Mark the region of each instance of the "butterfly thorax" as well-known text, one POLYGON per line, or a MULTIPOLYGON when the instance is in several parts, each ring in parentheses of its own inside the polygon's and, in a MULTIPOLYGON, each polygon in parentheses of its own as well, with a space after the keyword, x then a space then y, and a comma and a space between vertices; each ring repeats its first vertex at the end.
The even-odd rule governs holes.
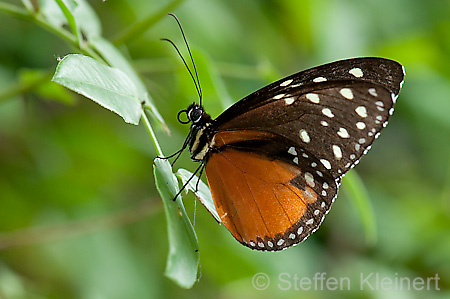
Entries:
POLYGON ((203 161, 213 146, 212 141, 211 126, 213 122, 210 116, 204 110, 202 106, 195 104, 191 104, 185 111, 188 119, 191 124, 190 132, 188 141, 189 143, 189 150, 191 154, 191 159, 196 162, 203 161))

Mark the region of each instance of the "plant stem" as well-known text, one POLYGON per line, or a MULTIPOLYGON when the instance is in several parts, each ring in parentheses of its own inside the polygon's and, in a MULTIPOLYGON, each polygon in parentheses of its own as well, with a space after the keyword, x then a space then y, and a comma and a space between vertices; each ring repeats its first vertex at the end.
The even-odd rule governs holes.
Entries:
POLYGON ((376 242, 377 238, 376 226, 376 222, 372 206, 371 205, 368 193, 364 186, 362 181, 355 171, 349 171, 346 175, 342 182, 355 204, 364 227, 366 238, 366 242, 369 246, 373 246, 376 242))
POLYGON ((46 71, 36 77, 32 80, 28 82, 19 82, 0 92, 0 102, 11 98, 20 95, 25 94, 50 81, 52 77, 54 70, 46 71))
POLYGON ((23 246, 27 246, 46 243, 52 241, 83 235, 117 227, 121 227, 141 220, 146 218, 153 213, 160 211, 161 207, 155 199, 141 202, 129 209, 121 211, 105 216, 99 216, 95 218, 72 221, 59 224, 55 224, 50 226, 26 228, 8 233, 0 233, 0 251, 23 246))
POLYGON ((126 30, 122 32, 112 39, 113 43, 117 46, 122 44, 132 39, 141 34, 156 23, 161 19, 169 12, 178 6, 183 0, 174 0, 167 5, 168 6, 163 7, 160 11, 155 14, 148 16, 144 19, 140 21, 135 23, 132 27, 127 28, 126 30))
POLYGON ((29 19, 29 15, 28 11, 24 9, 11 4, 7 3, 0 2, 0 11, 14 16, 18 18, 25 19, 29 19))
POLYGON ((156 136, 150 123, 148 119, 144 109, 142 111, 141 117, 146 127, 152 141, 155 149, 158 156, 163 157, 164 155, 161 149, 156 136))
POLYGON ((26 21, 35 23, 50 32, 60 37, 65 40, 76 48, 80 50, 80 52, 92 57, 99 61, 104 61, 94 50, 87 46, 83 46, 83 44, 79 45, 75 35, 62 28, 53 26, 44 19, 43 16, 37 13, 32 14, 28 11, 22 8, 9 4, 0 2, 0 11, 11 15, 18 18, 26 21))

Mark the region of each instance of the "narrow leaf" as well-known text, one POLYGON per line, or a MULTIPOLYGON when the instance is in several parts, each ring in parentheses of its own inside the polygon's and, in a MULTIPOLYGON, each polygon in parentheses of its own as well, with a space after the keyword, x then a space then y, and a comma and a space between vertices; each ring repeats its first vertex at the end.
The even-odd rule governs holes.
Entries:
POLYGON ((82 39, 81 38, 81 33, 74 16, 73 14, 73 10, 77 7, 77 3, 75 1, 71 0, 56 0, 56 2, 60 8, 64 15, 70 28, 75 36, 80 48, 81 48, 82 39))
POLYGON ((186 190, 191 190, 196 196, 199 200, 218 222, 220 223, 222 222, 215 208, 214 202, 211 195, 210 191, 207 185, 195 175, 189 171, 184 169, 179 169, 177 172, 177 176, 181 178, 183 185, 190 179, 189 183, 186 186, 186 190))
POLYGON ((169 238, 169 252, 165 274, 180 286, 184 288, 191 288, 197 280, 197 274, 199 262, 198 241, 192 225, 186 213, 180 195, 175 202, 173 199, 179 190, 178 186, 178 182, 172 171, 170 164, 167 160, 157 159, 154 162, 154 169, 155 183, 158 191, 162 198, 167 221, 168 234, 169 238))
POLYGON ((34 7, 31 1, 32 0, 22 0, 22 3, 29 13, 34 13, 34 7))
POLYGON ((121 116, 125 122, 138 125, 142 110, 136 87, 126 74, 120 70, 106 66, 87 56, 76 54, 71 54, 63 58, 58 65, 52 80, 62 85, 71 90, 83 95, 99 104, 105 108, 110 110, 121 116))
POLYGON ((39 1, 39 13, 43 15, 49 24, 50 24, 54 27, 60 28, 67 24, 67 19, 61 9, 56 2, 57 1, 51 0, 43 0, 39 1))
POLYGON ((81 30, 83 34, 87 39, 89 43, 92 38, 101 36, 102 32, 101 24, 99 19, 97 15, 93 9, 86 0, 77 0, 78 5, 76 7, 73 11, 73 14, 77 23, 81 30))
POLYGON ((366 242, 369 246, 375 244, 377 237, 375 218, 370 202, 369 196, 367 191, 364 186, 363 182, 355 171, 349 171, 346 175, 342 181, 342 185, 343 184, 350 195, 355 204, 361 218, 365 232, 366 238, 366 242))

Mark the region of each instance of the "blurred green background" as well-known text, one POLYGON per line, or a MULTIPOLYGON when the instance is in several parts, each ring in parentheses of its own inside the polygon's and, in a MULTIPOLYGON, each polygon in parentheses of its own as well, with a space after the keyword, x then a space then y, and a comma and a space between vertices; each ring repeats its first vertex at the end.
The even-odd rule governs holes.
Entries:
MULTIPOLYGON (((380 56, 397 60, 406 67, 407 76, 391 122, 356 169, 369 193, 377 228, 377 243, 367 244, 360 216, 344 185, 336 202, 318 232, 300 245, 278 253, 256 252, 242 246, 189 195, 184 200, 199 239, 201 280, 190 290, 181 289, 164 276, 168 245, 165 219, 161 201, 154 187, 152 164, 155 153, 144 127, 125 124, 122 119, 85 98, 76 95, 49 81, 57 63, 57 58, 77 51, 58 37, 35 24, 0 12, 0 298, 196 298, 200 296, 219 298, 445 298, 450 296, 450 0, 372 0, 248 1, 186 0, 176 2, 171 11, 180 18, 194 54, 204 92, 204 107, 214 117, 234 102, 270 82, 306 68, 340 59, 361 56, 380 56), (440 277, 437 289, 434 281, 419 291, 377 287, 374 275, 361 291, 361 275, 366 277, 372 272, 393 282, 400 277, 440 277), (293 276, 311 278, 324 271, 327 277, 349 277, 351 290, 303 290, 293 276), (271 284, 263 291, 264 278, 252 279, 260 271, 268 275, 271 284)), ((157 124, 156 129, 164 154, 170 154, 179 149, 189 128, 176 122, 176 113, 197 99, 193 83, 171 46, 158 40, 163 37, 170 38, 184 51, 178 28, 171 18, 163 17, 142 34, 120 46, 138 70, 171 132, 170 136, 157 124)), ((102 21, 104 36, 114 41, 132 24, 164 10, 171 1, 89 1, 102 21)), ((196 166, 186 153, 177 166, 193 170, 196 166)), ((20 1, 7 1, 20 7, 20 1)))

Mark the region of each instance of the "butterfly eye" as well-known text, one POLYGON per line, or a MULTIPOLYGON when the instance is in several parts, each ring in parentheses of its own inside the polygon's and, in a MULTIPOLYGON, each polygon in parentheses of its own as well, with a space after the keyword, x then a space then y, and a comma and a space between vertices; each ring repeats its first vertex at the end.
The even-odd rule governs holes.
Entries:
POLYGON ((194 123, 197 123, 201 121, 203 114, 204 113, 202 108, 198 106, 191 108, 187 113, 187 115, 188 119, 194 123))

